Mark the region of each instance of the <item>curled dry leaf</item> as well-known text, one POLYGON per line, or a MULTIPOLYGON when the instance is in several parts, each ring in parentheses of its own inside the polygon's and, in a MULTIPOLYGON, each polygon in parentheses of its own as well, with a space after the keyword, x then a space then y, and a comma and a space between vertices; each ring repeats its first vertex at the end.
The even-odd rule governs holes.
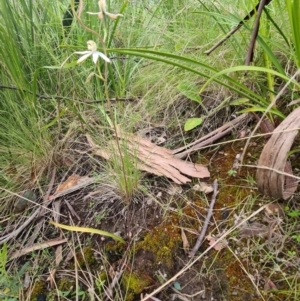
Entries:
POLYGON ((228 245, 228 243, 226 239, 222 239, 222 240, 216 243, 216 242, 218 239, 218 237, 214 237, 210 235, 207 235, 206 238, 209 242, 209 246, 213 246, 214 249, 218 251, 222 250, 224 248, 228 245))
POLYGON ((189 253, 190 245, 188 241, 187 237, 183 229, 181 229, 181 236, 183 243, 183 249, 186 255, 187 254, 189 253))
POLYGON ((260 125, 261 130, 264 134, 268 134, 263 137, 266 139, 268 139, 273 134, 271 134, 274 130, 275 128, 273 124, 271 123, 269 119, 266 119, 262 120, 262 121, 260 125))
POLYGON ((266 276, 265 278, 264 281, 265 279, 264 291, 277 290, 278 290, 274 282, 268 278, 266 276))
POLYGON ((292 167, 289 161, 287 161, 288 153, 291 148, 300 126, 300 107, 292 112, 274 131, 274 132, 264 148, 259 159, 257 173, 256 177, 259 190, 262 193, 277 199, 287 199, 297 190, 297 182, 295 178, 288 175, 293 175, 292 167))
POLYGON ((193 190, 202 192, 206 194, 208 194, 212 192, 213 192, 213 185, 211 184, 209 184, 205 182, 200 182, 200 184, 197 184, 193 186, 193 190))
POLYGON ((85 176, 80 176, 75 174, 68 177, 67 180, 58 186, 55 193, 49 197, 49 200, 54 200, 54 199, 72 192, 92 184, 96 182, 96 178, 85 176))

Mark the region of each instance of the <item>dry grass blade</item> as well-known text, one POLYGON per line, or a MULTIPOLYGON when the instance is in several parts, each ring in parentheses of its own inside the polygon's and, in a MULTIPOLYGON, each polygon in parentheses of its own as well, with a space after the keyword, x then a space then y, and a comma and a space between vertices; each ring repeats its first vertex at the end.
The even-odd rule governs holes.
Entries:
POLYGON ((68 240, 65 239, 56 239, 52 240, 40 243, 37 243, 29 247, 24 248, 21 250, 15 252, 10 256, 10 260, 11 259, 17 258, 32 252, 33 251, 40 250, 64 243, 68 240))
POLYGON ((290 197, 297 189, 297 182, 295 178, 286 176, 282 172, 293 175, 291 165, 289 161, 287 161, 287 155, 291 148, 300 126, 300 108, 296 108, 275 130, 275 131, 265 146, 261 154, 258 164, 259 169, 257 171, 257 182, 259 190, 263 193, 278 199, 279 198, 284 200, 290 197))

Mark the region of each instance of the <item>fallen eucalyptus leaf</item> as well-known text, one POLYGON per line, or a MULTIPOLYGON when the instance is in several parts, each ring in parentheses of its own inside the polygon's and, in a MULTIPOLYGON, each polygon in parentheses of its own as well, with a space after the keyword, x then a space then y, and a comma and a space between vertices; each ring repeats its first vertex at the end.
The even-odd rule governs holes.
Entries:
POLYGON ((114 239, 123 243, 125 243, 125 242, 121 237, 106 231, 101 230, 92 228, 81 227, 77 226, 71 226, 65 225, 51 221, 50 220, 50 224, 63 229, 71 231, 83 232, 88 233, 97 234, 113 238, 114 239))

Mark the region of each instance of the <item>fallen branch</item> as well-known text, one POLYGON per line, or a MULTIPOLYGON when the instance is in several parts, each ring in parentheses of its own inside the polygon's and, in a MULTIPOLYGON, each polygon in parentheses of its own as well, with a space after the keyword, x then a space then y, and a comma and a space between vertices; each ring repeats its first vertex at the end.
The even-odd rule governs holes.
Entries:
POLYGON ((213 194, 207 215, 203 226, 200 234, 193 249, 190 252, 188 256, 191 257, 193 257, 198 250, 203 240, 207 230, 208 226, 208 225, 213 214, 213 209, 216 199, 218 192, 218 183, 216 179, 213 183, 213 186, 214 190, 213 194))
POLYGON ((203 147, 210 145, 214 142, 218 140, 228 134, 231 133, 232 130, 236 128, 241 124, 246 124, 254 117, 248 114, 242 114, 233 120, 228 122, 219 128, 211 132, 205 136, 183 147, 173 150, 172 153, 176 158, 180 158, 180 159, 184 158, 193 153, 197 151, 203 147))

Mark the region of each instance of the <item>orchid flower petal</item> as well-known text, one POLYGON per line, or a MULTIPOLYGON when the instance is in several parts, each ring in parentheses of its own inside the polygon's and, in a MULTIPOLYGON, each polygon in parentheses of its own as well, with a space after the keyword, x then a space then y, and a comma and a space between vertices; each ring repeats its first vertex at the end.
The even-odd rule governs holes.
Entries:
POLYGON ((98 3, 98 4, 100 11, 102 11, 105 15, 106 11, 106 1, 104 0, 99 0, 98 3))
POLYGON ((109 63, 111 63, 111 61, 106 55, 101 52, 97 51, 96 53, 98 57, 99 56, 104 60, 109 63))
POLYGON ((86 12, 88 14, 93 15, 97 15, 102 12, 86 12))
POLYGON ((82 62, 87 59, 87 58, 93 54, 93 52, 89 51, 89 52, 80 57, 77 61, 77 65, 78 64, 82 62))
POLYGON ((113 20, 117 19, 119 17, 123 17, 123 15, 121 14, 115 14, 107 12, 105 14, 113 20))
POLYGON ((97 51, 97 47, 96 43, 92 40, 88 40, 87 42, 87 46, 88 50, 93 51, 91 52, 95 52, 97 51))
POLYGON ((98 53, 99 52, 94 52, 92 55, 93 62, 96 64, 99 56, 98 53))
POLYGON ((78 54, 83 54, 81 55, 86 54, 92 52, 87 50, 85 51, 77 51, 73 53, 78 54))

